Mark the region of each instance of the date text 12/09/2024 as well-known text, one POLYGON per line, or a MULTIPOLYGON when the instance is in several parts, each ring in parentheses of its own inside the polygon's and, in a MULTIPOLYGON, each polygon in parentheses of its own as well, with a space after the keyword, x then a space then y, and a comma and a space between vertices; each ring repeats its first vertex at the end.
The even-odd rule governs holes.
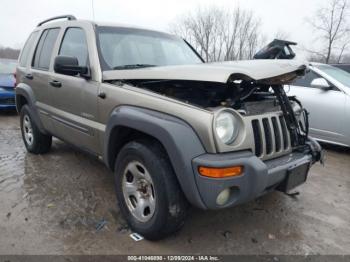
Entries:
POLYGON ((221 260, 218 256, 214 256, 208 255, 210 256, 203 255, 191 256, 174 256, 170 255, 166 256, 156 255, 154 256, 129 256, 127 257, 128 261, 219 261, 221 260))

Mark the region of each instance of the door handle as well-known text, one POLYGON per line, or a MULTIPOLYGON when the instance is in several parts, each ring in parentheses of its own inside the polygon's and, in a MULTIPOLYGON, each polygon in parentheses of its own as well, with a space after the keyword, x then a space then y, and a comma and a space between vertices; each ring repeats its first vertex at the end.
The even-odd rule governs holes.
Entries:
POLYGON ((30 79, 28 80, 32 80, 34 78, 32 74, 28 73, 26 75, 25 73, 25 78, 30 79))
POLYGON ((62 86, 62 83, 56 80, 51 80, 53 81, 49 81, 49 84, 54 87, 59 88, 62 86))

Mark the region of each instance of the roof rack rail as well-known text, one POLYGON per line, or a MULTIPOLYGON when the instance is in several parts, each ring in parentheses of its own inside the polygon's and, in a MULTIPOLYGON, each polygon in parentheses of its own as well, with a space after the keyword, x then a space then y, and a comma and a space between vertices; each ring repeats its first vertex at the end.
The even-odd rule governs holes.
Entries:
POLYGON ((62 15, 60 16, 56 16, 45 20, 39 23, 37 26, 38 27, 50 21, 52 21, 58 19, 62 19, 67 18, 67 20, 77 20, 75 16, 71 15, 62 15))

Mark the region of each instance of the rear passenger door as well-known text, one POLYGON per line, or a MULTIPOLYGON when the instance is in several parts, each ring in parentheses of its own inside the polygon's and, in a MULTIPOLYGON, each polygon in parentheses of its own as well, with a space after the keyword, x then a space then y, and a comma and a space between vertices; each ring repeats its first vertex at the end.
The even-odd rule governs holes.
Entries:
POLYGON ((30 68, 26 74, 26 78, 30 85, 34 93, 36 101, 36 105, 39 110, 39 114, 43 124, 45 128, 51 132, 53 131, 53 127, 49 116, 51 105, 52 107, 52 101, 49 95, 48 82, 50 78, 50 74, 49 70, 52 59, 52 52, 56 43, 60 29, 61 28, 50 28, 42 31, 42 33, 35 49, 34 55, 31 64, 30 68))
MULTIPOLYGON (((53 72, 49 80, 49 93, 53 100, 54 113, 51 118, 54 124, 55 134, 60 138, 93 153, 99 153, 99 145, 98 134, 96 125, 97 115, 97 96, 99 83, 83 76, 73 76, 65 75, 53 72)), ((58 55, 64 56, 77 57, 80 66, 86 66, 91 69, 89 59, 88 44, 85 30, 80 27, 69 27, 65 29, 58 51, 58 55)))

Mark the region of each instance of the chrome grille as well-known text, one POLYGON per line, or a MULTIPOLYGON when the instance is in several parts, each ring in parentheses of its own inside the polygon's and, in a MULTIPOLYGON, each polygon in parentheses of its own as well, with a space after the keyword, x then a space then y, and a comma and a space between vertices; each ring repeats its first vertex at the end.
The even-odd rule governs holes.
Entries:
POLYGON ((285 120, 282 114, 267 114, 259 116, 254 116, 251 120, 251 124, 253 133, 254 143, 254 150, 255 155, 263 159, 270 159, 287 153, 291 150, 289 133, 286 124, 285 120))

